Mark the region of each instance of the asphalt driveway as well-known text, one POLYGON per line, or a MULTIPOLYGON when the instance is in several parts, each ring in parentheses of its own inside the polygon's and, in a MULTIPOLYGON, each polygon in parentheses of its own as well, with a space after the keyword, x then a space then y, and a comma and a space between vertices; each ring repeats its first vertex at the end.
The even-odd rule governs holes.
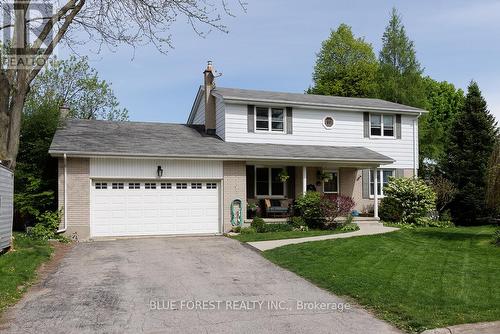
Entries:
POLYGON ((5 314, 0 329, 1 333, 240 333, 379 333, 400 333, 396 329, 361 309, 351 305, 350 310, 344 300, 320 289, 294 274, 282 269, 267 261, 257 253, 234 240, 222 237, 178 237, 113 240, 77 244, 64 258, 57 269, 27 293, 19 303, 5 314))

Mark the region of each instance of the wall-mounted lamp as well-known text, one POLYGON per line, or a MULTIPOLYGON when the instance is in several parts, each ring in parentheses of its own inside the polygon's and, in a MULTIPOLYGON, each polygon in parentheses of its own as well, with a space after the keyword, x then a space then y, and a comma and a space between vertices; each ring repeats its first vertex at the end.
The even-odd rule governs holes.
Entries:
POLYGON ((161 178, 163 174, 163 170, 160 165, 159 167, 158 165, 157 170, 157 176, 161 178))

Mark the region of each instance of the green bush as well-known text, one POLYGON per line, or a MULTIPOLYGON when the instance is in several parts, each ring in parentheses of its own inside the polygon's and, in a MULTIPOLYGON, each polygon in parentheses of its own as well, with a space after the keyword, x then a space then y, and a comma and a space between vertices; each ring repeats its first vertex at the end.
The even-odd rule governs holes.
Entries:
POLYGON ((379 208, 379 216, 382 221, 387 222, 400 222, 402 217, 399 202, 394 198, 390 197, 386 197, 381 200, 379 208))
POLYGON ((295 206, 300 212, 304 221, 309 228, 323 228, 325 224, 325 219, 323 214, 322 205, 322 195, 318 192, 313 191, 309 191, 297 198, 295 206))
POLYGON ((340 228, 341 231, 348 232, 355 231, 359 230, 359 226, 357 224, 353 223, 349 223, 344 225, 340 228))
POLYGON ((440 215, 439 220, 444 221, 451 221, 452 219, 451 215, 450 210, 447 210, 443 211, 440 215))
POLYGON ((278 232, 291 231, 294 229, 292 225, 284 223, 273 223, 271 224, 265 224, 263 230, 263 232, 278 232))
POLYGON ((265 225, 266 225, 264 221, 261 217, 254 217, 253 221, 252 219, 251 227, 256 230, 257 234, 258 233, 264 232, 265 225))
POLYGON ((232 232, 236 233, 240 233, 241 231, 241 226, 233 226, 232 228, 232 232))
POLYGON ((420 217, 415 220, 415 221, 414 225, 418 227, 442 227, 440 228, 454 227, 454 225, 451 221, 439 220, 433 219, 429 217, 420 217))
POLYGON ((302 227, 306 226, 306 224, 303 218, 299 216, 294 216, 290 219, 289 223, 293 228, 298 229, 302 228, 302 227))
POLYGON ((436 196, 433 190, 420 179, 410 178, 392 178, 384 189, 385 198, 382 200, 383 218, 385 220, 397 222, 404 224, 415 224, 417 219, 421 217, 425 217, 430 211, 435 210, 435 204, 436 196))
POLYGON ((36 216, 36 225, 28 229, 28 233, 32 238, 44 240, 53 239, 65 239, 61 236, 56 233, 60 225, 60 221, 61 211, 47 211, 36 216))
POLYGON ((244 234, 253 234, 258 232, 253 228, 251 227, 243 227, 240 229, 240 233, 243 235, 244 234))

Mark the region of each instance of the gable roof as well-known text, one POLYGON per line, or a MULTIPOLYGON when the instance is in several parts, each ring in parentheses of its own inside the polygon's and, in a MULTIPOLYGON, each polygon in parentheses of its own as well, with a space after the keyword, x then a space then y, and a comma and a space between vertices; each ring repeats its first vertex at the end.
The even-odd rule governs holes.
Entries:
POLYGON ((368 110, 389 111, 407 113, 426 113, 427 111, 422 109, 408 106, 379 99, 367 98, 359 98, 332 96, 318 95, 298 93, 290 93, 255 90, 216 87, 212 92, 213 95, 222 97, 227 101, 254 102, 258 102, 279 103, 291 105, 315 106, 320 107, 359 110, 368 110))
POLYGON ((122 122, 87 120, 67 120, 64 125, 57 130, 49 150, 50 155, 61 156, 65 154, 76 156, 106 156, 172 158, 197 158, 231 160, 293 160, 316 161, 349 162, 357 162, 379 164, 389 164, 395 161, 386 156, 363 147, 344 147, 300 145, 254 144, 225 142, 219 138, 206 135, 201 131, 183 124, 154 123, 140 122, 122 122))

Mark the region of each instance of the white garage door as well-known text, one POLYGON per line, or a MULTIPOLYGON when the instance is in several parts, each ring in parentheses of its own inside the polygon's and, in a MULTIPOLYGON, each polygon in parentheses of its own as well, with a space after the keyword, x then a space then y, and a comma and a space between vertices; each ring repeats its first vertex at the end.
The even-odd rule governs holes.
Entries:
POLYGON ((109 181, 93 180, 91 191, 91 236, 122 236, 145 235, 188 234, 219 233, 219 183, 215 181, 175 181, 171 182, 117 181, 113 180, 109 181))

